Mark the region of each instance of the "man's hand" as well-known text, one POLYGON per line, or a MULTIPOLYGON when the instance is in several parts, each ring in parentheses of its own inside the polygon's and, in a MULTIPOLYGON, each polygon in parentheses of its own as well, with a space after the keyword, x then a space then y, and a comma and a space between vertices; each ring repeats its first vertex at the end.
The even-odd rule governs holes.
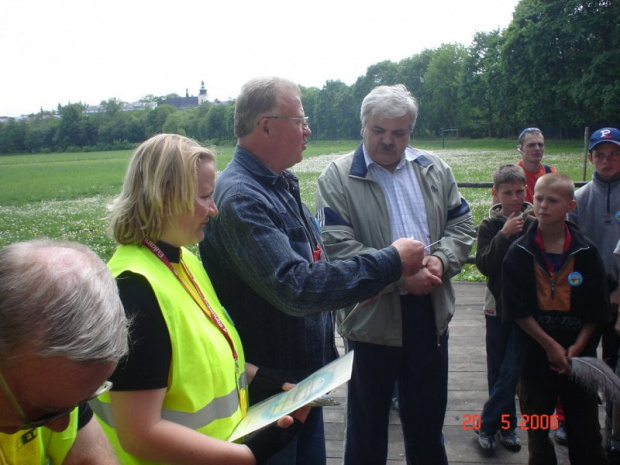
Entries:
POLYGON ((424 245, 420 241, 404 238, 396 240, 392 245, 396 248, 400 256, 402 265, 402 275, 406 277, 414 275, 421 269, 423 265, 422 261, 424 257, 424 245))
POLYGON ((436 256, 430 255, 424 257, 422 264, 430 273, 437 277, 441 279, 442 278, 444 269, 442 260, 436 256))
POLYGON ((411 294, 419 296, 430 294, 437 286, 442 285, 443 264, 439 258, 432 256, 426 256, 423 260, 423 267, 415 275, 406 278, 403 288, 411 294))

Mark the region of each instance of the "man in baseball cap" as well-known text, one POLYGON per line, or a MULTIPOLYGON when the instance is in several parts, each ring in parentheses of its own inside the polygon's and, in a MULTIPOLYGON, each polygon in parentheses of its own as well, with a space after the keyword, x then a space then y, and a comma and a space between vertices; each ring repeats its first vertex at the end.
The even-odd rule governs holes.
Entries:
MULTIPOLYGON (((618 317, 618 304, 620 300, 620 293, 618 286, 620 271, 618 263, 613 257, 614 250, 620 239, 620 130, 612 127, 605 127, 592 133, 588 149, 588 158, 594 168, 592 180, 576 191, 577 208, 569 215, 569 219, 577 224, 584 235, 593 242, 599 251, 604 263, 612 307, 613 322, 602 328, 602 357, 611 368, 615 368, 618 362, 618 351, 620 347, 620 338, 613 325, 620 329, 620 321, 618 317)), ((607 404, 607 413, 614 423, 610 445, 610 457, 616 460, 609 463, 620 463, 620 405, 607 404)))

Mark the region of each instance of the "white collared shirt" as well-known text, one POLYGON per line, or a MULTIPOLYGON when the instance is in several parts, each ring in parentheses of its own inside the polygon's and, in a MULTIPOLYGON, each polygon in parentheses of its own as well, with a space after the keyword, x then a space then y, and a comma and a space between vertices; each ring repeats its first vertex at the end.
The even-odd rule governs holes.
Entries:
POLYGON ((420 241, 427 245, 431 243, 429 232, 425 203, 420 186, 411 162, 417 158, 418 154, 412 148, 408 147, 393 173, 385 169, 372 160, 363 145, 363 151, 366 164, 369 171, 382 188, 386 199, 389 217, 392 242, 400 238, 412 238, 420 241))

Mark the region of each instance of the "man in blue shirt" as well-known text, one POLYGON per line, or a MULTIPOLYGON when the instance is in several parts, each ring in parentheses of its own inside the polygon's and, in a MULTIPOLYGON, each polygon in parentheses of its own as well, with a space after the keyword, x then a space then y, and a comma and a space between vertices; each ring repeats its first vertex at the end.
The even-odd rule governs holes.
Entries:
MULTIPOLYGON (((253 79, 244 85, 235 105, 235 133, 239 140, 233 159, 217 180, 214 197, 220 213, 208 223, 204 240, 200 246, 202 260, 222 303, 232 316, 243 341, 247 360, 259 366, 281 370, 300 380, 337 357, 332 314, 327 312, 370 298, 389 285, 418 271, 423 257, 423 245, 411 239, 401 239, 382 249, 342 261, 330 262, 325 260, 320 233, 307 207, 301 201, 298 180, 288 169, 300 161, 311 131, 302 105, 299 87, 291 81, 274 77, 253 79)), ((322 465, 326 462, 322 413, 320 408, 313 408, 297 440, 267 463, 272 464, 322 465)))

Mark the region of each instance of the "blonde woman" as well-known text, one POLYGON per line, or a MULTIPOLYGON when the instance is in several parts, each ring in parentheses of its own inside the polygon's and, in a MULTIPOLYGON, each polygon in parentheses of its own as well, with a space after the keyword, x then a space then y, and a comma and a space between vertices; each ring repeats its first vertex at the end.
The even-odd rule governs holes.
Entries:
MULTIPOLYGON (((98 411, 103 427, 124 464, 164 463, 187 464, 259 464, 291 440, 301 424, 298 419, 287 417, 246 439, 244 444, 225 442, 244 415, 247 405, 247 383, 256 375, 257 367, 245 363, 243 348, 232 321, 222 307, 199 260, 185 248, 202 240, 204 227, 218 211, 213 199, 216 173, 213 153, 189 139, 178 135, 162 134, 152 137, 137 148, 130 162, 122 191, 111 207, 111 230, 119 246, 108 264, 118 283, 122 302, 132 325, 129 357, 113 374, 114 390, 99 399, 98 411)), ((303 421, 308 409, 297 414, 303 421)))

